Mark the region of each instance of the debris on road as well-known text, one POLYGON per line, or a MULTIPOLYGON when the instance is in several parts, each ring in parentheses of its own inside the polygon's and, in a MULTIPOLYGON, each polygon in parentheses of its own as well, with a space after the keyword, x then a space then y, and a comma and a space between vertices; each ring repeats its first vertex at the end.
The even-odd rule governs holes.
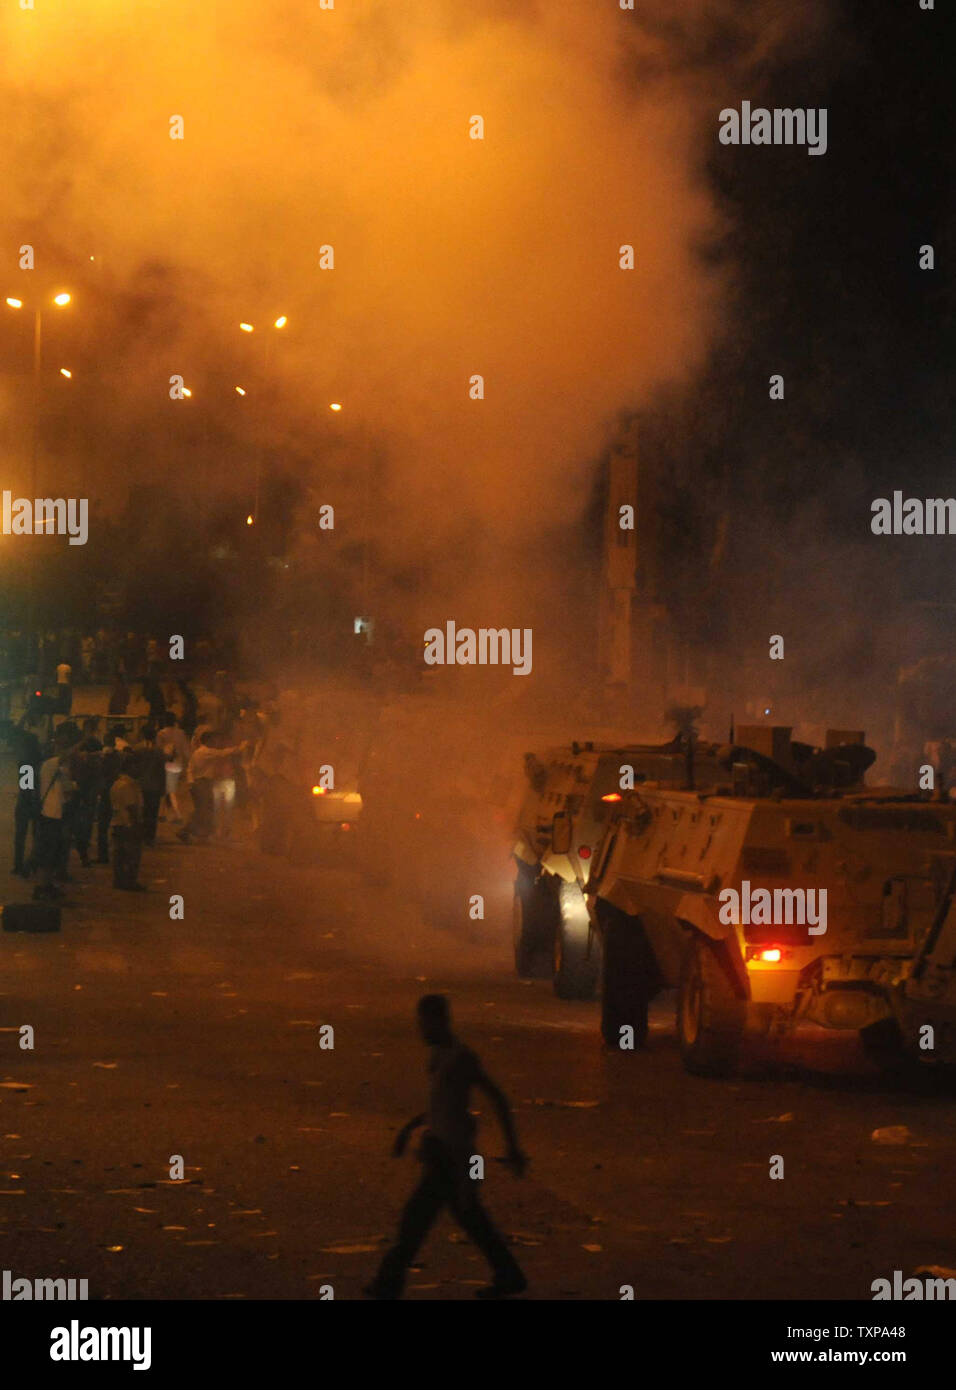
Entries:
POLYGON ((899 1145, 911 1143, 912 1138, 911 1132, 905 1124, 874 1129, 871 1135, 871 1140, 876 1143, 884 1145, 899 1145))

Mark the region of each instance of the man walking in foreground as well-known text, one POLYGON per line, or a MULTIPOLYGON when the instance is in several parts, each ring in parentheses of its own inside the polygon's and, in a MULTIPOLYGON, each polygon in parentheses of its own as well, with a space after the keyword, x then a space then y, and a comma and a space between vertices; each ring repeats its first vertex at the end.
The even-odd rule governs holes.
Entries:
POLYGON ((417 1007, 418 1023, 429 1052, 430 1095, 428 1112, 412 1118, 397 1135, 392 1155, 402 1156, 411 1133, 423 1124, 427 1126, 418 1152, 424 1174, 403 1210, 397 1241, 385 1256, 373 1283, 364 1292, 375 1299, 396 1299, 401 1296, 407 1271, 442 1207, 447 1206, 463 1230, 472 1239, 492 1266, 493 1283, 475 1292, 478 1298, 499 1298, 522 1292, 527 1286, 526 1278, 479 1200, 479 1180, 469 1176, 475 1151, 476 1125, 467 1108, 472 1087, 486 1093, 495 1109, 509 1149, 505 1160, 515 1174, 522 1177, 528 1161, 519 1148, 507 1099, 482 1069, 478 1057, 452 1034, 448 1000, 442 995, 422 996, 417 1007))

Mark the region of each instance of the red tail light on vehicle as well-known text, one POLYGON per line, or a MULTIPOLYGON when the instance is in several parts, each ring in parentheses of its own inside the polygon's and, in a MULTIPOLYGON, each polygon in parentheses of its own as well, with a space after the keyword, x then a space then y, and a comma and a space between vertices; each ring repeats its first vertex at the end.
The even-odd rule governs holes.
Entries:
POLYGON ((764 963, 780 963, 784 958, 792 953, 778 946, 751 946, 747 948, 746 960, 764 963))
POLYGON ((579 846, 577 852, 580 859, 586 860, 590 858, 591 852, 590 846, 579 846))

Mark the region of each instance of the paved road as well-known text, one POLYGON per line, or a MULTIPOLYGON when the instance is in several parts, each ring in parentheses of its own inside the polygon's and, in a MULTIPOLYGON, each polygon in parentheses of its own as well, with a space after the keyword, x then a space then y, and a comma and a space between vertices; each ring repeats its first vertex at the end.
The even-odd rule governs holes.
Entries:
MULTIPOLYGON (((649 1049, 635 1057, 607 1054, 597 1043, 597 1005, 559 1003, 545 982, 521 983, 511 973, 507 940, 462 941, 428 931, 399 889, 371 889, 351 867, 294 869, 240 846, 182 847, 165 827, 165 842, 146 857, 142 897, 113 892, 107 869, 80 870, 60 936, 0 936, 0 1265, 21 1277, 88 1277, 91 1298, 312 1298, 330 1282, 338 1299, 360 1296, 417 1170, 387 1156, 395 1129, 423 1103, 425 1061, 411 1024, 415 1000, 425 989, 450 992, 459 1029, 515 1102, 519 1132, 533 1164, 522 1182, 490 1162, 484 1195, 528 1272, 534 1296, 552 1299, 617 1298, 624 1283, 640 1298, 862 1298, 875 1278, 924 1264, 956 1266, 956 1101, 951 1090, 894 1090, 869 1071, 853 1046, 804 1038, 772 1068, 726 1084, 690 1078, 679 1066, 670 999, 658 1001, 649 1049), (907 1125, 912 1143, 881 1146, 870 1133, 889 1125, 907 1125), (172 893, 185 897, 185 920, 168 919, 172 893), (18 1047, 22 1023, 35 1028, 35 1051, 18 1047), (170 1155, 185 1160, 185 1181, 169 1180, 170 1155), (318 1047, 322 1024, 334 1026, 334 1050, 318 1047), (785 1179, 768 1178, 773 1154, 784 1157, 785 1179)), ((411 1298, 468 1298, 485 1276, 477 1253, 443 1219, 408 1287, 411 1298)), ((487 1114, 479 1147, 489 1157, 503 1148, 487 1114)), ((10 877, 7 900, 25 894, 10 877)))

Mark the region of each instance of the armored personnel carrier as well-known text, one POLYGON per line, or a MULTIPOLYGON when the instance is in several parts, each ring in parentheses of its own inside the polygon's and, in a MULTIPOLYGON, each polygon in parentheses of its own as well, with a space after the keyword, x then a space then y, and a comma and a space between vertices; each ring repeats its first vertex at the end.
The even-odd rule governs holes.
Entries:
POLYGON ((614 805, 585 888, 591 924, 602 945, 602 1032, 608 1046, 639 1047, 646 1037, 648 1003, 662 988, 677 987, 677 1032, 685 1067, 701 1075, 727 1075, 736 1069, 748 1034, 785 1033, 803 1022, 861 1031, 865 1042, 899 1026, 908 977, 938 915, 941 872, 956 842, 956 805, 863 786, 863 775, 876 757, 859 732, 829 731, 823 749, 792 741, 790 728, 753 726, 725 746, 688 743, 680 750, 635 759, 635 788, 614 805))
POLYGON ((525 755, 525 773, 528 785, 517 819, 514 855, 517 868, 513 909, 513 935, 516 972, 523 978, 553 978, 555 993, 563 999, 593 998, 600 975, 600 941, 591 929, 584 890, 592 858, 614 804, 622 800, 620 769, 642 756, 647 766, 656 753, 665 757, 678 751, 679 740, 668 744, 615 747, 591 742, 575 743, 525 755))

